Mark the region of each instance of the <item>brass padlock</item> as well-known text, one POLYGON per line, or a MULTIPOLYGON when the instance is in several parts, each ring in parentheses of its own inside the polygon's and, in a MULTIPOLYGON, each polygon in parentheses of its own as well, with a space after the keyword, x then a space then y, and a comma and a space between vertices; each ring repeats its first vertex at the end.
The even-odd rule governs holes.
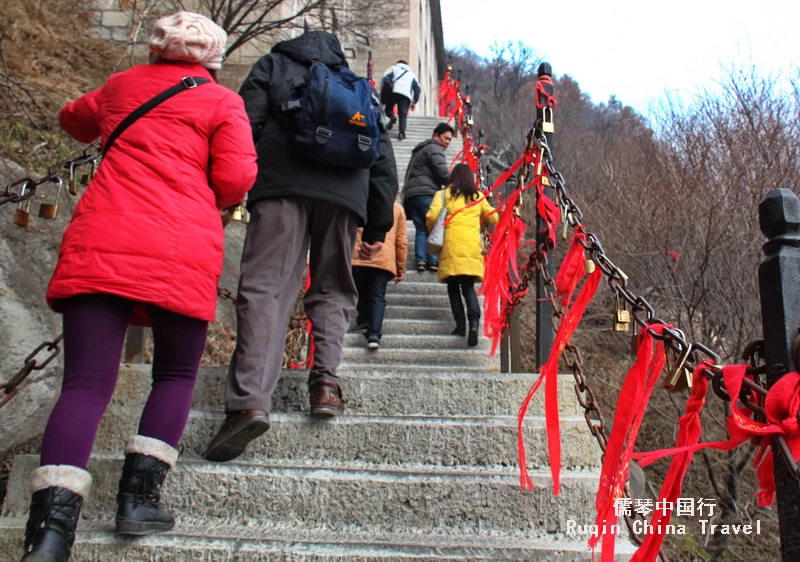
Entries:
POLYGON ((78 180, 75 168, 75 162, 71 162, 69 170, 69 179, 68 192, 72 195, 78 195, 78 180))
POLYGON ((541 182, 544 187, 551 187, 548 176, 542 176, 541 182))
POLYGON ((542 111, 542 118, 541 129, 543 133, 549 133, 551 134, 555 132, 554 124, 553 119, 553 109, 550 107, 544 107, 542 111))
MULTIPOLYGON (((17 210, 15 211, 14 224, 23 228, 27 229, 29 223, 31 200, 29 197, 26 201, 20 201, 17 210), (23 205, 25 206, 23 210, 23 205)), ((22 187, 20 191, 20 198, 24 195, 28 185, 27 181, 22 187)))
POLYGON ((614 316, 614 332, 626 333, 629 332, 630 326, 630 313, 624 305, 620 306, 620 298, 618 292, 616 295, 616 308, 614 316))
POLYGON ((48 182, 48 187, 46 188, 44 197, 39 209, 38 215, 40 218, 53 219, 57 217, 59 201, 63 187, 63 180, 59 178, 55 181, 48 182), (58 182, 58 187, 54 204, 47 202, 50 190, 50 184, 58 182))
POLYGON ((595 262, 592 259, 588 258, 584 260, 584 265, 585 273, 586 275, 590 275, 594 273, 596 266, 595 262))
POLYGON ((569 236, 569 230, 572 213, 568 212, 565 217, 562 228, 561 236, 562 240, 568 240, 569 236))
POLYGON ((675 352, 670 348, 667 348, 667 373, 660 387, 674 393, 692 387, 692 372, 685 366, 692 352, 692 346, 688 345, 685 349, 681 351, 677 358, 673 357, 675 352))
POLYGON ((82 176, 80 182, 83 187, 88 187, 93 177, 96 172, 97 164, 97 160, 92 160, 90 164, 89 170, 83 170, 82 176))
POLYGON ((232 221, 242 221, 243 218, 242 207, 243 206, 239 205, 233 210, 231 217, 232 221))

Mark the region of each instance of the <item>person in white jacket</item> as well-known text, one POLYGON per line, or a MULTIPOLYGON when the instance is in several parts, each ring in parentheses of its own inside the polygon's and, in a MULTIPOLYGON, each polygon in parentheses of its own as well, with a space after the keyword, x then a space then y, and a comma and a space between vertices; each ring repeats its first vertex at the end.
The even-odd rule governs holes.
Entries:
POLYGON ((398 140, 405 140, 406 121, 409 109, 413 111, 419 99, 421 89, 417 78, 405 60, 400 60, 384 73, 384 82, 393 81, 392 93, 389 99, 384 100, 386 114, 390 121, 386 129, 391 129, 398 119, 394 114, 394 107, 397 106, 399 119, 399 127, 398 140))

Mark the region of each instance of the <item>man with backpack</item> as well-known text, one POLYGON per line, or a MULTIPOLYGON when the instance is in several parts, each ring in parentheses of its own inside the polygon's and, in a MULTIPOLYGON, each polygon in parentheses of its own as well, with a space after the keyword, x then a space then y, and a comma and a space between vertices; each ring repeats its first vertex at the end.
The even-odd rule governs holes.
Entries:
POLYGON ((248 196, 249 221, 243 250, 237 299, 237 342, 228 373, 225 398, 226 420, 204 454, 209 461, 227 461, 240 455, 248 443, 268 429, 271 398, 281 374, 287 330, 309 256, 310 285, 304 297, 305 311, 311 323, 315 355, 308 381, 312 416, 334 416, 344 412, 340 379, 336 371, 341 361, 344 337, 349 325, 349 312, 356 306, 357 294, 350 268, 358 226, 363 226, 360 256, 367 260, 377 253, 393 223, 393 201, 397 192, 397 174, 391 143, 383 126, 378 97, 364 78, 357 78, 348 67, 337 37, 324 31, 312 31, 278 44, 255 64, 240 90, 251 125, 258 156, 258 177, 248 196))
POLYGON ((397 107, 399 119, 399 127, 398 140, 405 140, 406 122, 409 109, 413 111, 419 99, 421 89, 416 77, 405 60, 399 60, 384 74, 381 91, 381 100, 385 105, 386 116, 391 120, 386 128, 391 129, 398 119, 394 115, 394 107, 397 107))

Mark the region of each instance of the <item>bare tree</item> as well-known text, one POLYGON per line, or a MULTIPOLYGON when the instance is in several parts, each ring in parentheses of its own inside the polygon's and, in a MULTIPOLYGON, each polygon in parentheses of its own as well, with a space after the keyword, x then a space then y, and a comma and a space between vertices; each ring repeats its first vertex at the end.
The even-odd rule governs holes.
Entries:
POLYGON ((254 39, 266 39, 274 41, 280 37, 280 33, 289 30, 323 29, 335 33, 350 33, 367 36, 392 25, 402 14, 407 13, 408 6, 393 0, 166 0, 172 9, 193 10, 206 14, 226 31, 231 39, 226 51, 226 57, 254 39))

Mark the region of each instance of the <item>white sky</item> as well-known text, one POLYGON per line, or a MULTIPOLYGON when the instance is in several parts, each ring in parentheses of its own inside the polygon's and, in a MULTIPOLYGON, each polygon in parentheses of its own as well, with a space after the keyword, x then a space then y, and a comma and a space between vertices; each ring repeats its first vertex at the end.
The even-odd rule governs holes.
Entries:
POLYGON ((800 64, 800 0, 727 0, 673 0, 669 1, 637 0, 575 0, 535 1, 507 0, 441 0, 445 45, 449 48, 465 46, 484 56, 489 54, 489 47, 494 41, 521 40, 535 48, 551 65, 556 76, 569 74, 596 103, 605 103, 612 94, 621 102, 645 114, 649 103, 666 97, 665 91, 695 92, 700 87, 712 87, 721 73, 720 65, 754 65, 765 74, 783 72, 793 75, 800 64))

